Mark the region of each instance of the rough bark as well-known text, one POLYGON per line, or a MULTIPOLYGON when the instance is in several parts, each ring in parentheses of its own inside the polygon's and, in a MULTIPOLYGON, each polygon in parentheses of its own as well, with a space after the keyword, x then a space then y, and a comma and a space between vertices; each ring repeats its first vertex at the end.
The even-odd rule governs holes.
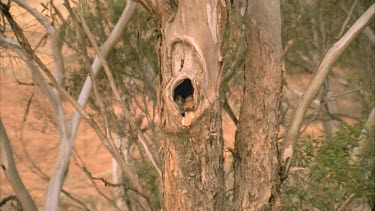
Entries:
POLYGON ((161 13, 162 25, 161 29, 162 35, 162 40, 159 53, 161 60, 161 70, 158 80, 158 89, 159 121, 164 136, 163 151, 164 168, 163 173, 163 198, 164 210, 224 210, 224 193, 223 144, 221 124, 221 106, 219 100, 219 87, 221 80, 221 64, 222 58, 220 54, 221 42, 226 22, 226 9, 223 1, 213 0, 203 1, 180 1, 176 9, 171 6, 169 10, 161 13))
POLYGON ((241 107, 239 122, 236 133, 234 163, 234 210, 270 210, 274 205, 275 201, 278 197, 278 187, 280 183, 278 173, 277 146, 278 131, 280 120, 281 97, 282 93, 283 61, 283 54, 281 40, 281 27, 280 8, 279 1, 275 0, 256 0, 248 2, 247 11, 246 31, 248 50, 246 61, 245 78, 245 85, 243 97, 243 103, 241 107))

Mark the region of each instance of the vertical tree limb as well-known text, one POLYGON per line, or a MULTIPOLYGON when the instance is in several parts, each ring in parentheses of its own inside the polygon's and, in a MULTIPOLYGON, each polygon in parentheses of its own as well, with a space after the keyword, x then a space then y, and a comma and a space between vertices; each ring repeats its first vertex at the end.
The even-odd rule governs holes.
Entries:
MULTIPOLYGON (((69 159, 73 146, 74 142, 78 129, 81 118, 81 113, 77 110, 75 110, 72 119, 69 123, 70 128, 70 136, 68 142, 62 142, 58 153, 57 160, 55 165, 55 169, 51 178, 55 178, 58 180, 65 181, 65 176, 64 172, 68 169, 69 159)), ((101 50, 103 55, 107 56, 112 48, 119 39, 121 35, 133 14, 135 10, 135 3, 129 0, 127 4, 122 13, 120 18, 109 36, 102 46, 101 50)), ((92 89, 92 83, 90 77, 87 77, 83 87, 80 93, 77 101, 79 106, 85 107, 92 89)), ((95 76, 101 68, 101 64, 98 56, 96 56, 92 65, 92 68, 95 76)), ((58 201, 56 202, 49 199, 52 195, 47 195, 46 202, 50 202, 58 206, 58 201)))
POLYGON ((121 109, 127 120, 137 131, 138 135, 143 147, 144 147, 146 154, 151 162, 152 163, 159 174, 160 178, 162 175, 160 165, 160 163, 155 154, 150 151, 150 146, 149 148, 148 142, 140 129, 138 125, 136 125, 134 117, 126 107, 122 99, 119 91, 115 83, 113 75, 110 70, 107 62, 104 57, 101 53, 88 27, 84 19, 81 16, 82 25, 84 30, 95 50, 101 61, 103 67, 106 74, 112 91, 117 101, 120 105, 121 109))
POLYGON ((359 1, 360 0, 355 0, 352 4, 352 5, 348 13, 347 17, 344 22, 339 33, 338 38, 341 38, 344 33, 348 23, 351 18, 353 13, 356 6, 359 1))
POLYGON ((324 110, 325 116, 323 120, 323 125, 326 136, 331 140, 334 136, 334 129, 337 124, 338 124, 336 120, 332 119, 332 115, 334 115, 337 113, 337 109, 336 100, 333 96, 334 94, 332 85, 331 78, 327 77, 325 81, 326 94, 325 94, 323 102, 325 107, 324 110))
MULTIPOLYGON (((16 48, 14 50, 22 57, 28 66, 32 74, 33 78, 42 88, 42 89, 50 101, 50 105, 54 115, 56 121, 59 134, 59 143, 67 143, 69 136, 69 131, 66 124, 65 119, 65 113, 58 93, 54 91, 52 87, 50 87, 40 72, 38 67, 34 64, 34 60, 41 69, 42 69, 52 82, 59 83, 45 65, 39 58, 32 49, 30 44, 27 39, 24 35, 22 30, 14 20, 9 12, 9 8, 1 2, 1 13, 5 16, 9 23, 19 43, 13 44, 16 48), (17 47, 18 44, 21 47, 17 47)), ((65 178, 66 174, 66 168, 65 171, 57 171, 61 177, 52 177, 49 185, 47 190, 56 190, 54 194, 50 194, 46 196, 53 197, 54 200, 48 200, 49 203, 55 204, 56 208, 51 210, 56 210, 58 205, 58 197, 64 180, 59 178, 65 178)), ((57 169, 61 169, 60 165, 57 169)), ((70 159, 69 158, 62 158, 64 159, 70 159)))
POLYGON ((56 78, 60 85, 63 86, 64 71, 64 60, 61 52, 62 42, 60 38, 60 34, 59 33, 51 23, 39 12, 34 8, 33 8, 23 0, 14 0, 19 6, 23 8, 35 17, 45 28, 46 29, 51 40, 51 47, 53 58, 54 64, 55 62, 56 72, 56 78))
POLYGON ((283 73, 284 65, 283 58, 284 53, 282 48, 281 37, 281 27, 280 4, 278 0, 254 0, 248 2, 247 9, 246 36, 248 48, 248 52, 246 57, 245 82, 245 86, 243 92, 243 103, 241 107, 239 120, 236 133, 235 142, 234 171, 234 199, 233 210, 271 210, 275 204, 279 197, 278 192, 280 182, 278 174, 277 145, 278 133, 281 116, 281 105, 283 73))
POLYGON ((23 183, 19 175, 13 158, 13 154, 10 142, 0 117, 0 145, 1 151, 0 149, 1 159, 1 166, 13 190, 16 194, 18 198, 21 203, 23 209, 27 211, 37 211, 37 208, 29 193, 23 183))
POLYGON ((367 157, 366 156, 367 152, 371 151, 370 145, 371 147, 371 142, 374 142, 375 128, 375 108, 373 108, 369 115, 369 116, 366 122, 366 127, 363 131, 362 129, 360 136, 358 138, 358 146, 354 148, 351 154, 351 159, 353 162, 357 162, 361 160, 361 158, 367 157))
MULTIPOLYGON (((110 34, 107 39, 101 47, 101 52, 105 58, 107 57, 110 51, 116 43, 117 43, 135 11, 136 5, 132 0, 129 0, 120 17, 114 28, 110 34)), ((78 104, 85 108, 88 101, 92 88, 92 83, 90 77, 87 77, 79 95, 78 100, 78 104)), ((71 134, 69 147, 70 149, 73 145, 80 122, 81 116, 78 111, 74 111, 73 116, 71 122, 71 134)), ((102 66, 101 62, 98 55, 96 55, 94 60, 91 67, 92 67, 94 75, 98 73, 102 66)))

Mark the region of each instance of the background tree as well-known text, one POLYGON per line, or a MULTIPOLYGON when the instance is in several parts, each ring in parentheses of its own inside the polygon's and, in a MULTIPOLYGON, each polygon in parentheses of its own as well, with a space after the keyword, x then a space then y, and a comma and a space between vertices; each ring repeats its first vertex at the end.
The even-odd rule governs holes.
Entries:
POLYGON ((277 147, 278 131, 280 122, 283 73, 283 53, 281 39, 281 27, 280 6, 278 1, 249 1, 247 6, 246 15, 246 39, 248 48, 246 57, 245 72, 245 86, 243 92, 243 101, 236 133, 234 163, 234 210, 262 210, 271 209, 278 197, 280 181, 278 173, 277 147))

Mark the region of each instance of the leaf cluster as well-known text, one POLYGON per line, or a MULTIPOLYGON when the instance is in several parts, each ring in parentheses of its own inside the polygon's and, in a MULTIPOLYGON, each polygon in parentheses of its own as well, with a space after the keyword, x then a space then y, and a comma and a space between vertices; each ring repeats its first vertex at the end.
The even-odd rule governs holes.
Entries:
MULTIPOLYGON (((292 173, 282 188, 282 193, 283 197, 282 206, 282 210, 310 210, 317 208, 320 210, 338 210, 351 195, 355 193, 355 197, 366 198, 369 204, 373 204, 375 195, 375 167, 374 169, 375 154, 374 150, 369 150, 367 157, 359 162, 353 162, 351 159, 351 153, 354 147, 358 147, 358 139, 364 128, 364 124, 346 125, 343 124, 332 140, 328 139, 324 136, 316 138, 309 136, 302 138, 299 143, 297 152, 293 162, 293 166, 298 167, 296 171, 292 173)), ((370 147, 374 149, 374 144, 370 147)), ((367 137, 372 139, 375 137, 367 137)))

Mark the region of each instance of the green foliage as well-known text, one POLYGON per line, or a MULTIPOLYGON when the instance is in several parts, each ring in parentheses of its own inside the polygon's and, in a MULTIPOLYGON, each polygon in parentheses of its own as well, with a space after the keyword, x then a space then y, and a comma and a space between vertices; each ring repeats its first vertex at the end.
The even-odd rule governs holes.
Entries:
MULTIPOLYGON (((149 99, 154 100, 156 95, 155 87, 150 84, 155 83, 155 77, 151 80, 146 80, 146 75, 151 73, 155 76, 159 69, 158 61, 154 46, 158 38, 158 19, 154 18, 140 7, 137 7, 137 9, 127 26, 122 36, 120 41, 111 51, 107 58, 107 61, 113 74, 116 83, 124 92, 129 91, 139 92, 140 90, 144 90, 149 99), (124 83, 124 81, 130 82, 132 83, 124 83)), ((88 4, 84 4, 77 15, 82 15, 100 47, 108 37, 120 17, 126 2, 125 0, 109 0, 104 3, 96 0, 88 4)), ((65 76, 69 82, 66 87, 73 96, 77 96, 88 74, 87 66, 85 67, 81 57, 77 55, 72 62, 78 63, 78 67, 74 66, 73 71, 67 72, 65 76)), ((67 43, 71 43, 70 48, 79 55, 81 50, 82 43, 76 43, 76 30, 71 20, 64 34, 67 43)), ((100 71, 97 77, 99 89, 100 93, 111 93, 108 81, 104 71, 100 71)), ((85 43, 93 62, 94 51, 87 38, 85 43)), ((107 99, 113 96, 112 94, 104 95, 107 99)))
POLYGON ((368 94, 359 102, 361 102, 362 110, 362 114, 363 116, 367 116, 375 106, 375 81, 373 81, 371 85, 370 83, 370 90, 368 94))
POLYGON ((349 197, 353 194, 357 197, 363 197, 368 199, 370 204, 374 204, 375 192, 375 171, 374 166, 375 152, 370 150, 369 155, 360 162, 352 163, 350 154, 351 150, 358 145, 358 138, 363 128, 363 124, 356 124, 354 125, 343 125, 332 140, 330 140, 323 136, 318 138, 313 138, 309 136, 301 139, 297 148, 297 152, 292 165, 303 169, 296 169, 289 177, 282 187, 282 210, 311 210, 315 208, 322 210, 336 210, 340 208, 345 201, 349 197), (370 173, 369 178, 365 178, 365 175, 370 173))
MULTIPOLYGON (((149 111, 155 107, 156 95, 156 76, 159 70, 158 58, 154 47, 159 39, 159 20, 155 18, 141 7, 137 8, 121 37, 119 41, 111 50, 106 60, 113 75, 114 81, 125 100, 126 104, 140 125, 147 116, 148 127, 145 133, 151 133, 151 142, 157 145, 159 139, 155 133, 155 124, 151 124, 155 115, 155 111, 149 111)), ((82 16, 85 20, 99 47, 103 45, 119 19, 126 4, 126 0, 110 0, 104 1, 94 0, 84 4, 80 4, 81 8, 74 8, 77 16, 82 16)), ((74 54, 72 60, 67 62, 72 66, 71 70, 66 72, 66 89, 75 97, 77 97, 89 72, 82 59, 82 47, 86 46, 90 58, 92 63, 96 54, 91 44, 85 36, 85 43, 78 43, 75 26, 72 20, 68 20, 67 25, 62 33, 68 44, 70 49, 74 54)), ((134 158, 138 175, 144 189, 144 193, 149 196, 152 206, 158 210, 161 208, 159 193, 159 186, 160 182, 158 174, 155 169, 148 160, 143 158, 144 151, 140 150, 140 157, 134 158)), ((109 112, 111 112, 112 106, 117 104, 106 75, 104 71, 100 71, 96 77, 99 92, 104 101, 109 112)), ((109 123, 112 132, 117 132, 127 136, 131 136, 132 132, 122 120, 113 114, 108 114, 109 118, 109 123)), ((95 99, 91 96, 89 102, 90 107, 99 114, 100 110, 95 99)), ((132 184, 127 178, 125 184, 132 184)))
POLYGON ((150 162, 143 161, 138 163, 137 167, 138 174, 143 185, 146 189, 145 191, 147 192, 150 197, 150 201, 152 205, 156 210, 160 210, 161 208, 160 197, 160 188, 158 184, 160 184, 159 177, 158 173, 157 172, 150 162))

